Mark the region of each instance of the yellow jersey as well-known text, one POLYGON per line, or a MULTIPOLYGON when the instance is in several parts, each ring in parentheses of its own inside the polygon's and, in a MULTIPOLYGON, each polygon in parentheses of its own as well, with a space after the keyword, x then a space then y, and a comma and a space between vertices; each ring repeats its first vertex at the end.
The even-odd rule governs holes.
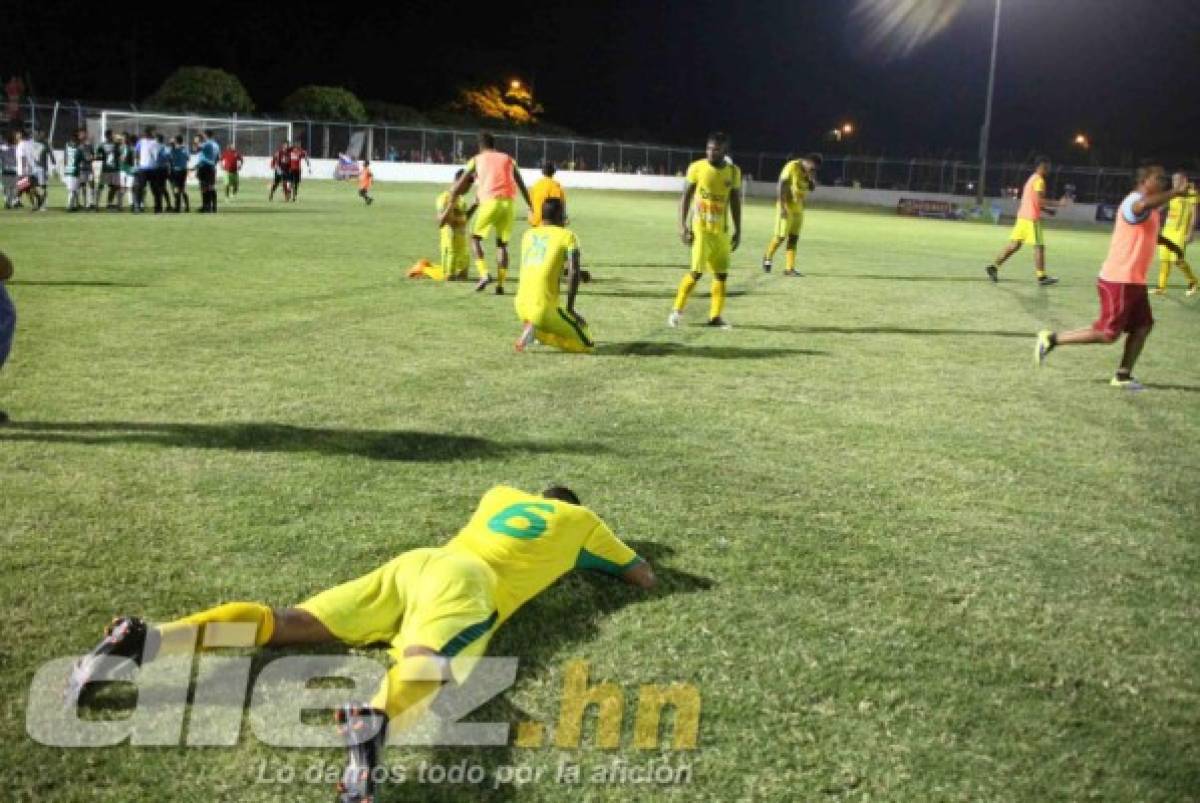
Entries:
POLYGON ((501 484, 487 491, 466 526, 445 546, 445 550, 466 552, 486 563, 497 577, 495 600, 500 622, 505 621, 524 604, 574 568, 593 569, 618 575, 641 560, 633 550, 616 537, 600 518, 584 507, 527 493, 501 484))
POLYGON ((1181 245, 1189 230, 1195 217, 1197 204, 1197 194, 1193 192, 1187 195, 1173 198, 1169 203, 1162 231, 1163 236, 1181 245))
POLYGON ((687 183, 697 185, 693 209, 692 231, 697 232, 724 233, 728 227, 729 203, 731 195, 736 191, 740 191, 742 180, 740 168, 727 159, 721 166, 714 166, 706 159, 699 159, 689 166, 686 176, 687 183))
POLYGON ((565 191, 559 182, 549 177, 543 177, 530 188, 531 202, 530 225, 539 226, 542 222, 541 214, 543 202, 548 199, 556 198, 566 202, 566 196, 565 191))
POLYGON ((525 232, 522 239, 519 284, 515 303, 518 311, 527 312, 532 316, 538 310, 554 309, 558 305, 560 277, 569 254, 580 249, 578 239, 570 229, 552 225, 542 225, 525 232))
POLYGON ((787 181, 792 201, 786 205, 793 207, 803 206, 811 187, 809 177, 801 160, 797 159, 788 162, 784 167, 779 177, 779 182, 787 181))
MULTIPOLYGON (((440 227, 441 245, 448 247, 456 241, 464 241, 466 236, 467 212, 469 208, 465 196, 459 196, 455 202, 455 210, 448 220, 447 225, 440 227)), ((436 202, 436 211, 440 216, 449 204, 451 195, 450 191, 445 191, 438 196, 436 202)))

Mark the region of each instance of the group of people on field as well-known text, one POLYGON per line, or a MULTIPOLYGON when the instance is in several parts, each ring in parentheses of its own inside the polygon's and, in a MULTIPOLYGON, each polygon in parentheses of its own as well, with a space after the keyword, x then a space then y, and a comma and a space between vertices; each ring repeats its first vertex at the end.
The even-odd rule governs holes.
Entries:
POLYGON ((211 129, 195 135, 189 144, 182 133, 169 136, 150 127, 139 134, 106 130, 101 141, 95 144, 85 128, 72 132, 64 146, 61 166, 50 145, 39 131, 28 137, 21 129, 6 134, 0 144, 0 165, 6 210, 27 207, 32 211, 47 211, 49 196, 49 179, 55 171, 59 172, 66 190, 66 211, 123 210, 128 197, 130 212, 146 212, 148 197, 155 213, 191 211, 187 185, 188 173, 194 173, 200 189, 201 205, 197 212, 217 212, 216 177, 218 162, 226 169, 226 198, 237 194, 237 177, 244 160, 233 146, 222 150, 211 129))
POLYGON ((269 191, 268 200, 273 200, 277 190, 282 187, 284 202, 297 202, 299 188, 302 178, 302 165, 307 165, 311 176, 312 168, 308 153, 300 140, 290 143, 284 140, 271 155, 270 166, 273 172, 273 182, 269 191))

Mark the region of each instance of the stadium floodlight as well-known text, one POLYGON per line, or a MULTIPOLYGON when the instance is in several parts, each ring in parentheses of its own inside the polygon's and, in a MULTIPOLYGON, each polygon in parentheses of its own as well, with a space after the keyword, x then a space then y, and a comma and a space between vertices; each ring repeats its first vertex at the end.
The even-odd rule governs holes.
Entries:
POLYGON ((150 127, 167 136, 182 135, 185 142, 190 142, 195 135, 206 130, 212 130, 220 143, 236 146, 245 156, 269 156, 280 143, 292 140, 292 124, 288 122, 243 118, 236 115, 226 117, 206 115, 174 115, 125 110, 105 109, 87 119, 87 127, 93 141, 101 141, 104 131, 139 133, 150 127))
POLYGON ((1074 145, 1083 149, 1086 150, 1090 149, 1090 140, 1085 133, 1078 133, 1073 140, 1074 145))
POLYGON ((977 183, 977 204, 982 207, 984 198, 987 163, 988 145, 992 113, 1000 20, 1002 0, 995 0, 991 53, 984 120, 980 135, 979 154, 980 164, 979 179, 977 183))

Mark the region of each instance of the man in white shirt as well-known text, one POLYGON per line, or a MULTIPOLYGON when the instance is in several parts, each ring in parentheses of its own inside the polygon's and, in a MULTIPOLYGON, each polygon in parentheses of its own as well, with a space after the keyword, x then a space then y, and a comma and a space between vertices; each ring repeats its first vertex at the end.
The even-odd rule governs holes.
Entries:
POLYGON ((37 181, 37 151, 35 147, 36 143, 22 131, 18 130, 16 134, 17 143, 16 148, 16 155, 18 179, 18 200, 21 193, 28 194, 31 206, 31 211, 38 211, 44 201, 44 195, 37 181))
POLYGON ((154 176, 154 172, 157 168, 159 152, 162 146, 155 138, 153 129, 146 129, 138 140, 135 147, 136 159, 136 169, 133 192, 134 192, 132 211, 137 212, 145 212, 144 202, 146 189, 148 184, 154 176))

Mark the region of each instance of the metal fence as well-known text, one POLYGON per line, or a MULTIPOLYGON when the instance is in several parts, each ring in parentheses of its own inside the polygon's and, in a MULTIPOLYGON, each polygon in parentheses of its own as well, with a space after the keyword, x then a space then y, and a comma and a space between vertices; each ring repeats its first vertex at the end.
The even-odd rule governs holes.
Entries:
MULTIPOLYGON (((353 123, 274 118, 274 122, 291 123, 293 136, 303 141, 314 158, 334 158, 351 150, 354 143, 364 143, 354 157, 368 156, 371 160, 453 164, 463 162, 474 153, 476 131, 369 123, 353 123)), ((564 169, 656 175, 683 175, 689 162, 702 157, 703 149, 569 137, 544 136, 497 132, 497 147, 513 155, 521 167, 534 168, 549 159, 564 169)), ((966 161, 827 155, 818 176, 821 184, 902 191, 975 195, 979 164, 966 161)), ((46 102, 28 99, 8 105, 0 117, 0 121, 50 133, 53 147, 61 147, 71 132, 98 120, 102 110, 122 107, 90 105, 75 101, 46 102)), ((1056 197, 1072 192, 1078 202, 1117 202, 1130 190, 1132 169, 1126 168, 1054 166, 1047 181, 1049 195, 1056 197)), ((993 198, 1018 194, 1032 168, 1028 163, 990 163, 985 181, 986 194, 993 198)), ((746 176, 773 182, 790 155, 781 153, 734 153, 746 176)), ((268 156, 274 146, 271 137, 248 136, 244 139, 238 134, 239 147, 247 156, 268 156)), ((226 130, 237 129, 237 118, 229 118, 218 126, 226 130)))

